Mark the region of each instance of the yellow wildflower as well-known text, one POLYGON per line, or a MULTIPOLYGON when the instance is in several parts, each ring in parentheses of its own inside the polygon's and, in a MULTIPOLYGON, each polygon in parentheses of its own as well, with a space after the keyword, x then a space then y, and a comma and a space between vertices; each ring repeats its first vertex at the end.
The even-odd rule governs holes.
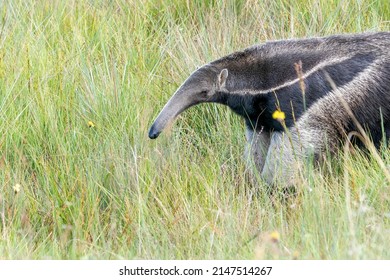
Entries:
POLYGON ((280 121, 285 120, 285 114, 284 112, 279 110, 275 110, 273 114, 272 115, 273 119, 276 119, 280 121))
POLYGON ((17 184, 12 187, 15 193, 19 193, 21 189, 21 185, 19 184, 17 184))
POLYGON ((92 128, 96 126, 95 125, 92 121, 88 121, 88 127, 92 128))
POLYGON ((280 239, 280 235, 278 231, 274 231, 270 233, 270 237, 271 241, 275 242, 275 243, 279 241, 280 239))
POLYGON ((292 255, 293 259, 296 260, 298 259, 300 254, 299 253, 298 251, 294 251, 292 255))

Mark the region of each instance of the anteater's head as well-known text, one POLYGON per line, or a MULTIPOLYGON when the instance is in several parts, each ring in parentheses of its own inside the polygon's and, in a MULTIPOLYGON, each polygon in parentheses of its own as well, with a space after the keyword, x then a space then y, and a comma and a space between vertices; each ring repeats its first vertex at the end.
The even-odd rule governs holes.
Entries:
POLYGON ((209 65, 205 65, 194 72, 180 87, 169 100, 155 120, 149 131, 149 138, 153 139, 157 138, 164 128, 178 116, 182 112, 188 108, 195 105, 206 102, 216 102, 215 97, 217 93, 225 90, 225 86, 228 75, 228 69, 217 69, 217 67, 209 65))

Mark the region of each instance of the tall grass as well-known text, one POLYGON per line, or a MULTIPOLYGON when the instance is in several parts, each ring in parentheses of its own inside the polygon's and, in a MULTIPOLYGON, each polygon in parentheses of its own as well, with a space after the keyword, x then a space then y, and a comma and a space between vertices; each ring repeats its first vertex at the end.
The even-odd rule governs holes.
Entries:
MULTIPOLYGON (((148 127, 165 102, 178 86, 197 66, 231 52, 265 40, 367 31, 390 30, 390 4, 388 0, 366 1, 283 1, 211 1, 118 0, 114 1, 0 1, 0 259, 118 259, 122 258, 155 259, 239 259, 243 258, 304 259, 385 259, 390 257, 390 203, 389 183, 376 160, 358 153, 346 159, 330 160, 319 170, 308 168, 302 178, 301 193, 293 202, 277 205, 260 189, 252 187, 245 178, 246 171, 242 157, 245 139, 243 122, 226 108, 213 105, 204 105, 189 110, 155 142, 147 138, 148 127), (344 172, 348 172, 348 193, 345 187, 344 172)), ((389 149, 382 149, 384 163, 390 165, 389 149)))

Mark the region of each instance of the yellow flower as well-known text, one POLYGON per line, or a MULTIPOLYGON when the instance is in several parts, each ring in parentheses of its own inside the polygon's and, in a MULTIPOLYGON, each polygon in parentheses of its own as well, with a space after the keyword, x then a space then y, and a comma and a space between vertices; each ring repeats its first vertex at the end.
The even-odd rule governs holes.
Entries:
POLYGON ((300 254, 299 253, 298 251, 294 251, 292 256, 294 260, 298 259, 300 254))
POLYGON ((281 120, 285 120, 285 113, 283 111, 277 110, 272 114, 273 119, 281 120))
POLYGON ((91 128, 95 127, 95 125, 92 121, 88 121, 88 126, 91 128))
POLYGON ((270 233, 270 237, 271 241, 275 242, 275 243, 279 241, 280 239, 280 235, 278 231, 274 231, 270 233))
POLYGON ((21 185, 19 184, 17 184, 12 187, 15 193, 19 193, 21 189, 21 185))

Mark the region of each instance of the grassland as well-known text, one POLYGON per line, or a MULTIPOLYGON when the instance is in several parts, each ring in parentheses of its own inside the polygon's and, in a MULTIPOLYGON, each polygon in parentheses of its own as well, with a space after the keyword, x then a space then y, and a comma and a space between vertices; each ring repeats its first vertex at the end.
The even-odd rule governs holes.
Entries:
MULTIPOLYGON (((206 105, 190 109, 173 126, 156 141, 147 139, 148 126, 176 88, 197 66, 231 52, 265 40, 390 29, 390 2, 386 0, 268 1, 167 1, 157 0, 75 1, 45 0, 39 1, 0 1, 0 259, 257 259, 390 259, 390 184, 377 160, 358 152, 346 159, 341 155, 337 160, 330 160, 319 170, 308 167, 302 176, 299 197, 285 204, 273 204, 261 187, 255 188, 249 184, 242 156, 245 138, 243 122, 226 108, 214 105, 206 105)), ((390 166, 390 151, 385 148, 380 151, 383 162, 390 166)))

